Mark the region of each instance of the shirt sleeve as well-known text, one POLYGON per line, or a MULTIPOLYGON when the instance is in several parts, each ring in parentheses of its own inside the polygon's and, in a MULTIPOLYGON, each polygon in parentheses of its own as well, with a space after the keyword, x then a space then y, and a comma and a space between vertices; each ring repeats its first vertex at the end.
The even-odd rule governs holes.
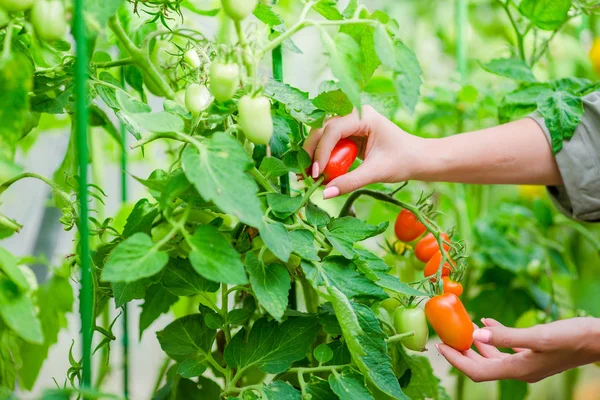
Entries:
MULTIPOLYGON (((583 221, 600 222, 600 92, 595 92, 583 97, 584 112, 580 126, 576 130, 574 136, 569 140, 563 142, 563 149, 555 155, 559 170, 563 180, 564 186, 551 186, 547 188, 550 195, 554 202, 561 211, 571 217, 583 221)), ((538 112, 529 116, 536 121, 544 131, 549 143, 552 143, 551 136, 542 117, 538 112)))

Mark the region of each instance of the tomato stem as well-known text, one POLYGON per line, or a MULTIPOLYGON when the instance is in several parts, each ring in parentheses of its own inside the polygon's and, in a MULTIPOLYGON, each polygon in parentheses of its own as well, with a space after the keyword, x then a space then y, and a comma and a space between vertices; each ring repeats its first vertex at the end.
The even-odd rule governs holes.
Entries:
POLYGON ((386 343, 389 345, 390 344, 400 341, 405 338, 408 337, 414 336, 414 331, 408 331, 410 332, 400 333, 402 334, 397 334, 386 339, 386 343))

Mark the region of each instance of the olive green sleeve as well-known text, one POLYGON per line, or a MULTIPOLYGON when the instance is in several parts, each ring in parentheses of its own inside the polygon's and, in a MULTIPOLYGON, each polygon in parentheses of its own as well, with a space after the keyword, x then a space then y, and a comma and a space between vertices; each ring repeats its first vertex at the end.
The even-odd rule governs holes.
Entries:
MULTIPOLYGON (((548 192, 559 209, 568 216, 583 221, 600 221, 600 92, 594 92, 583 98, 584 112, 582 120, 574 135, 569 141, 565 141, 562 150, 556 154, 556 159, 564 185, 548 187, 548 192)), ((540 125, 551 144, 551 137, 541 114, 535 113, 529 116, 540 125)))

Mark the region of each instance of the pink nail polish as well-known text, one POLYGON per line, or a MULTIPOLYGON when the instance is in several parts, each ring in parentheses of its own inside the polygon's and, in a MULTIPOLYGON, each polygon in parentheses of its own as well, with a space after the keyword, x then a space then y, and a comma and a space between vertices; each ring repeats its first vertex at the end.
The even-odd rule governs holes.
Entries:
POLYGON ((486 329, 478 329, 473 332, 473 339, 482 343, 489 343, 491 339, 491 335, 492 335, 491 331, 486 329))
POLYGON ((334 186, 326 188, 323 192, 323 195, 324 199, 329 199, 337 196, 340 194, 340 190, 336 187, 334 186))
POLYGON ((439 349, 439 344, 435 344, 435 346, 439 354, 441 354, 440 347, 439 349))
POLYGON ((486 320, 485 318, 481 318, 481 320, 480 320, 483 325, 486 326, 487 326, 486 320))
POLYGON ((317 162, 314 162, 312 166, 312 176, 315 180, 316 179, 319 177, 320 171, 319 166, 317 162))

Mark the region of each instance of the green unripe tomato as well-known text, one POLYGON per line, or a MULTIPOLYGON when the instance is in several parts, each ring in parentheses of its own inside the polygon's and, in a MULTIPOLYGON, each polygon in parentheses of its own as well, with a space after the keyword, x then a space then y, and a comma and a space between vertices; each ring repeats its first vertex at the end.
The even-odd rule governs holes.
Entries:
POLYGON ((175 45, 167 41, 157 40, 153 49, 150 55, 150 58, 152 62, 156 67, 161 68, 173 65, 178 62, 176 55, 179 51, 175 45))
POLYGON ((10 13, 14 13, 18 12, 25 11, 30 8, 33 4, 35 0, 0 0, 0 7, 9 12, 10 13))
POLYGON ((192 84, 187 87, 185 95, 185 104, 187 109, 194 114, 198 114, 205 110, 211 104, 212 100, 210 92, 206 86, 197 84, 192 84))
POLYGON ((271 114, 271 105, 269 100, 263 96, 252 97, 249 95, 245 95, 239 100, 238 107, 239 114, 238 123, 247 138, 255 144, 262 145, 268 145, 273 134, 273 122, 271 114))
POLYGON ((257 6, 258 0, 222 0, 223 9, 228 17, 236 21, 240 21, 244 19, 250 15, 254 10, 257 6))
POLYGON ((537 259, 534 259, 527 265, 526 270, 528 276, 535 280, 540 278, 543 272, 543 267, 541 261, 537 259))
POLYGON ((10 20, 10 18, 8 14, 4 9, 0 8, 0 27, 6 27, 10 20))
POLYGON ((398 334, 410 332, 414 332, 414 335, 402 339, 402 342, 406 348, 416 351, 422 351, 426 344, 428 339, 429 331, 425 314, 423 309, 417 308, 411 308, 399 307, 394 312, 394 326, 398 334))
POLYGON ((196 49, 192 48, 184 53, 183 60, 184 58, 185 63, 194 69, 198 69, 201 65, 201 61, 196 49))
POLYGON ((43 40, 48 41, 54 41, 63 39, 66 35, 67 27, 66 13, 64 5, 61 0, 36 0, 31 11, 31 22, 38 37, 43 40))
POLYGON ((239 86, 240 76, 240 70, 238 65, 233 63, 227 64, 217 62, 213 62, 210 67, 210 89, 213 96, 220 102, 224 102, 233 98, 239 86))
POLYGON ((396 298, 392 297, 389 298, 384 300, 379 304, 390 313, 393 313, 397 308, 401 306, 401 304, 396 298))
POLYGON ((151 79, 149 77, 147 74, 143 74, 144 82, 145 85, 147 90, 152 94, 159 97, 163 97, 166 95, 165 94, 159 86, 151 79))

